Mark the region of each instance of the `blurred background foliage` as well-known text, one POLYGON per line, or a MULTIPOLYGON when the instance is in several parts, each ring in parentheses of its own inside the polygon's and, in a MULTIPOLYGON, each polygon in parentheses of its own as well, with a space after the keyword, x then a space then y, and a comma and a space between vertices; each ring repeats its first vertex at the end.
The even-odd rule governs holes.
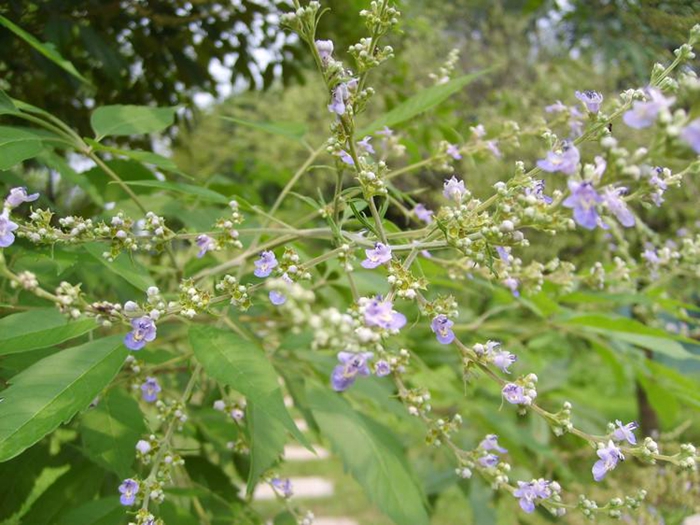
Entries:
MULTIPOLYGON (((309 152, 323 145, 330 120, 325 93, 317 72, 294 38, 281 37, 275 13, 285 2, 240 0, 232 4, 206 0, 146 0, 138 2, 101 0, 10 0, 0 4, 0 13, 42 40, 53 44, 92 84, 83 85, 0 27, 0 86, 14 97, 46 109, 88 135, 90 108, 106 104, 187 105, 173 140, 166 144, 185 180, 268 208, 309 152), (303 140, 291 140, 220 117, 225 116, 252 122, 288 122, 304 130, 303 140), (214 59, 231 73, 232 97, 219 97, 214 59), (193 103, 203 92, 215 96, 202 108, 193 103)), ((423 117, 399 126, 406 155, 390 159, 394 169, 432 155, 441 139, 460 144, 470 137, 472 125, 483 124, 489 137, 497 135, 511 119, 532 136, 500 145, 506 161, 468 156, 454 167, 478 197, 490 194, 493 182, 508 177, 516 159, 532 163, 546 149, 537 136, 544 123, 544 107, 559 100, 571 106, 575 89, 596 89, 611 97, 620 89, 645 86, 653 62, 670 61, 672 49, 683 42, 691 25, 700 21, 700 3, 693 1, 583 1, 403 0, 401 32, 388 36, 397 57, 370 77, 377 94, 364 118, 368 122, 435 81, 428 74, 437 72, 453 49, 460 50, 454 76, 487 68, 493 69, 423 117)), ((547 326, 547 316, 560 307, 547 291, 517 303, 508 292, 481 281, 446 281, 443 269, 427 260, 420 263, 427 276, 466 298, 461 301, 463 319, 474 323, 487 309, 500 308, 509 315, 475 334, 475 340, 504 339, 540 377, 540 398, 554 406, 568 399, 574 404, 577 425, 598 433, 610 419, 632 420, 640 415, 640 403, 655 410, 661 431, 671 431, 698 417, 697 371, 669 360, 648 361, 631 344, 584 342, 547 326), (646 399, 638 399, 640 384, 646 399)), ((463 440, 476 445, 486 429, 498 433, 520 467, 514 478, 537 474, 561 479, 572 493, 589 489, 590 452, 571 436, 555 440, 563 455, 551 453, 555 439, 537 418, 519 418, 514 411, 497 411, 499 391, 479 383, 464 387, 455 355, 443 351, 426 330, 420 346, 417 381, 434 392, 434 405, 448 414, 457 406, 467 422, 463 440)), ((404 414, 380 380, 370 379, 347 394, 351 402, 399 431, 435 509, 434 523, 513 523, 514 502, 474 482, 456 482, 451 461, 442 451, 426 453, 420 428, 404 414)), ((85 282, 85 287, 122 301, 133 298, 135 289, 116 274, 100 272, 101 262, 64 250, 25 250, 18 245, 11 262, 43 274, 48 287, 66 279, 85 282)), ((42 192, 42 201, 62 214, 102 214, 101 204, 75 188, 73 166, 52 158, 27 165, 23 180, 42 192)), ((625 464, 625 473, 596 488, 601 498, 621 494, 643 476, 653 504, 665 508, 667 523, 678 523, 686 507, 683 477, 664 471, 650 481, 647 469, 625 464)), ((357 14, 366 0, 334 0, 324 3, 333 11, 321 21, 318 38, 334 40, 338 58, 365 33, 357 14)), ((154 193, 148 208, 167 217, 173 226, 204 230, 219 216, 220 208, 200 201, 194 206, 154 193)), ((679 193, 698 196, 698 181, 691 181, 680 191, 668 193, 675 204, 653 212, 652 225, 667 233, 697 217, 697 201, 679 193)), ((336 463, 323 468, 338 479, 341 492, 326 511, 361 512, 363 523, 381 524, 385 518, 363 504, 363 496, 336 463)), ((583 264, 601 258, 600 251, 587 251, 591 238, 574 237, 538 244, 538 260, 565 250, 583 264)), ((404 191, 440 186, 445 174, 427 168, 396 183, 404 191)), ((328 170, 312 170, 296 190, 311 197, 334 184, 328 170)), ((99 168, 90 173, 101 195, 126 211, 131 207, 120 190, 101 179, 99 168)), ((126 179, 145 179, 154 176, 138 162, 115 159, 110 162, 126 179)), ((44 354, 3 359, 1 380, 6 380, 44 354)), ((301 199, 291 199, 280 216, 287 221, 311 211, 301 199)), ((358 275, 360 293, 372 295, 382 281, 366 272, 358 275)), ((328 305, 348 301, 347 291, 331 287, 320 293, 328 305)), ((578 310, 598 313, 600 304, 582 296, 567 298, 578 310)), ((675 285, 685 299, 697 305, 697 298, 678 281, 675 285)), ((8 188, 23 181, 14 173, 2 174, 8 188)), ((545 523, 546 516, 520 516, 521 523, 545 523)), ((631 315, 631 307, 609 302, 604 306, 631 315)), ((189 275, 206 263, 192 258, 186 270, 189 275)), ((266 314, 254 308, 247 319, 259 322, 266 314)), ((325 268, 329 281, 340 272, 330 264, 325 268)), ((685 440, 698 440, 697 424, 685 440)), ((23 304, 40 303, 25 294, 23 304)), ((295 359, 283 350, 280 359, 295 359)), ((567 523, 584 522, 572 515, 567 523)), ((319 163, 334 162, 326 155, 319 163)))

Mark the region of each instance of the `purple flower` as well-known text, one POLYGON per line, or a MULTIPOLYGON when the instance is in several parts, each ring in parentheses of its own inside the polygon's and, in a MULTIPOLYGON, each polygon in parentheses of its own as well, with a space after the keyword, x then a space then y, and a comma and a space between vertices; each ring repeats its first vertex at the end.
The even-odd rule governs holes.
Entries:
POLYGON ((529 399, 525 395, 523 387, 514 383, 508 383, 503 387, 502 392, 503 397, 511 404, 529 404, 529 399))
POLYGON ((559 100, 557 100, 554 104, 546 106, 545 107, 545 112, 550 113, 554 112, 555 113, 566 111, 569 108, 559 100))
MULTIPOLYGON (((288 297, 282 292, 278 290, 271 290, 269 293, 269 298, 271 303, 276 306, 279 306, 285 303, 288 297)), ((293 282, 286 272, 280 278, 286 283, 288 288, 293 284, 293 282)))
POLYGON ((293 494, 293 490, 291 482, 288 478, 283 479, 277 478, 273 478, 270 483, 274 489, 280 493, 285 498, 290 498, 293 494))
POLYGON ((265 278, 269 276, 274 268, 278 267, 278 262, 273 252, 269 251, 263 251, 260 255, 259 259, 254 262, 255 266, 254 275, 260 278, 265 278))
POLYGON ((658 265, 661 261, 656 251, 652 246, 648 246, 640 256, 646 260, 652 265, 658 265))
POLYGON ((626 193, 627 189, 623 187, 614 188, 612 187, 607 187, 602 196, 602 201, 624 227, 631 227, 635 225, 635 218, 627 206, 626 202, 620 197, 626 193))
POLYGON ((651 196, 655 204, 658 208, 664 202, 663 195, 667 188, 668 187, 666 182, 661 176, 665 170, 661 167, 657 167, 653 169, 652 174, 649 180, 649 183, 657 188, 656 192, 651 196))
POLYGON ((335 113, 340 116, 346 113, 346 104, 350 96, 351 90, 354 90, 358 84, 358 79, 353 79, 345 83, 342 83, 336 86, 332 93, 331 102, 328 106, 329 111, 335 113))
POLYGON ((212 238, 205 234, 202 234, 197 236, 195 243, 200 249, 197 255, 198 259, 199 258, 203 257, 207 252, 215 247, 216 243, 212 238))
POLYGON ((510 373, 508 367, 512 365, 517 360, 517 356, 505 350, 501 350, 492 354, 491 359, 493 364, 500 369, 505 373, 510 373))
POLYGON ((698 154, 700 154, 700 118, 694 120, 681 130, 680 134, 680 138, 684 141, 698 154))
POLYGON ((502 154, 498 146, 498 141, 494 140, 491 140, 486 142, 487 147, 496 158, 501 158, 502 154))
POLYGON ((10 208, 14 208, 20 205, 25 202, 33 202, 39 198, 39 193, 35 193, 30 195, 27 194, 27 189, 24 187, 15 187, 10 190, 10 192, 5 201, 5 205, 10 208))
POLYGON ((124 344, 128 349, 136 351, 141 349, 145 346, 147 342, 152 342, 156 337, 157 328, 153 319, 147 315, 131 320, 132 331, 127 334, 124 339, 124 344))
POLYGON ((587 229, 591 230, 595 229, 599 218, 596 205, 603 201, 590 182, 580 182, 569 180, 568 185, 572 194, 561 203, 565 207, 573 209, 574 220, 581 226, 587 229))
POLYGON ((4 248, 8 247, 13 244, 15 240, 15 236, 13 232, 18 229, 18 225, 10 220, 8 211, 4 213, 0 214, 0 248, 4 248))
POLYGON ((459 147, 453 144, 449 144, 447 148, 446 153, 454 159, 456 160, 460 160, 462 159, 462 155, 460 154, 459 147))
POLYGON ((464 181, 460 180, 454 176, 449 179, 444 181, 444 185, 443 194, 447 199, 452 200, 458 203, 461 201, 466 192, 464 181))
POLYGON ((358 146, 359 146, 365 151, 370 154, 375 154, 375 151, 373 147, 370 143, 373 137, 369 136, 365 136, 362 140, 358 142, 358 146))
POLYGON ((365 307, 364 314, 364 319, 367 326, 375 326, 389 330, 398 330, 406 324, 406 317, 402 314, 393 310, 393 303, 389 300, 382 300, 381 295, 370 300, 365 307))
POLYGON ((149 441, 143 440, 139 440, 136 445, 136 450, 142 454, 143 455, 144 455, 151 451, 152 447, 149 441))
POLYGON ((344 150, 340 150, 338 154, 338 156, 341 160, 343 162, 346 164, 353 166, 354 165, 354 161, 352 157, 349 153, 344 150))
POLYGON ((162 390, 156 378, 152 377, 147 377, 145 381, 141 386, 142 394, 142 399, 147 402, 156 402, 158 395, 162 390))
POLYGON ((494 454, 486 454, 478 459, 478 460, 482 467, 486 468, 490 468, 494 467, 498 464, 499 460, 498 456, 494 454))
POLYGON ((624 123, 630 127, 637 129, 641 129, 651 126, 656 120, 660 112, 668 108, 675 102, 675 98, 665 98, 657 88, 647 88, 647 101, 634 101, 631 109, 624 113, 623 118, 624 123))
POLYGON ((383 126, 385 127, 381 130, 375 132, 376 136, 377 135, 383 136, 387 138, 393 136, 393 130, 388 127, 389 126, 383 126))
POLYGON ((379 360, 374 364, 375 373, 377 377, 385 377, 391 373, 391 367, 389 363, 385 360, 379 360))
POLYGON ((593 466, 592 471, 595 481, 599 482, 605 477, 608 472, 614 469, 617 465, 618 461, 625 459, 620 449, 610 440, 607 446, 602 447, 597 450, 597 454, 600 459, 593 466))
POLYGON ((471 128, 472 133, 478 138, 482 138, 486 135, 486 131, 483 125, 484 124, 479 124, 476 126, 471 128))
POLYGON ((367 258, 361 262, 361 267, 368 269, 373 269, 391 260, 391 251, 390 247, 378 242, 373 249, 366 249, 365 252, 367 258))
POLYGON ((339 352, 337 356, 340 364, 335 367, 331 375, 331 385, 334 390, 340 392, 345 390, 353 385, 358 375, 365 377, 370 375, 370 370, 366 362, 374 356, 371 352, 354 353, 350 352, 339 352))
POLYGON ((631 422, 625 425, 624 426, 620 420, 616 420, 617 427, 613 433, 613 438, 618 441, 626 441, 635 446, 637 442, 636 437, 633 432, 638 428, 638 424, 635 422, 631 422))
POLYGON ((502 246, 495 246, 495 249, 499 257, 504 264, 509 265, 510 263, 510 259, 509 248, 506 248, 502 246))
POLYGON ((507 453, 507 449, 500 447, 497 440, 498 436, 495 434, 487 434, 484 439, 480 442, 479 447, 480 448, 487 451, 490 450, 495 450, 502 454, 507 453))
POLYGON ((453 342, 455 338, 455 335, 451 328, 455 324, 446 315, 440 314, 433 319, 430 326, 432 330, 436 335, 438 341, 442 344, 449 344, 453 342))
POLYGON ((418 219, 428 224, 432 223, 433 219, 432 217, 434 213, 433 211, 426 208, 423 204, 419 203, 420 204, 416 204, 413 210, 414 213, 418 219))
POLYGON ((509 289, 514 297, 520 297, 519 285, 519 281, 512 277, 508 277, 503 280, 503 284, 509 289))
POLYGON ((231 418, 238 422, 242 421, 245 415, 242 409, 238 408, 233 408, 230 412, 230 414, 231 418))
POLYGON ((570 175, 575 173, 580 160, 580 155, 578 150, 574 144, 567 141, 562 144, 561 150, 548 152, 546 158, 537 161, 537 166, 541 169, 547 172, 561 172, 570 175))
POLYGON ((316 40, 315 43, 318 52, 322 62, 325 67, 330 59, 334 50, 334 45, 332 40, 316 40))
POLYGON ((547 204, 552 204, 552 198, 544 194, 545 184, 544 180, 535 180, 531 186, 525 187, 525 194, 534 196, 537 199, 543 201, 547 204))
POLYGON ((133 479, 129 478, 124 480, 118 489, 121 494, 120 499, 120 503, 125 506, 132 506, 134 503, 139 490, 139 483, 133 479))
POLYGON ((535 511, 535 501, 549 499, 552 495, 552 491, 550 487, 550 482, 542 479, 529 482, 518 481, 518 487, 513 493, 514 496, 519 499, 519 504, 522 510, 529 514, 535 511))
POLYGON ((594 114, 599 112, 600 106, 603 100, 603 96, 600 92, 589 90, 581 92, 576 90, 575 94, 576 98, 582 102, 586 107, 589 112, 594 114))

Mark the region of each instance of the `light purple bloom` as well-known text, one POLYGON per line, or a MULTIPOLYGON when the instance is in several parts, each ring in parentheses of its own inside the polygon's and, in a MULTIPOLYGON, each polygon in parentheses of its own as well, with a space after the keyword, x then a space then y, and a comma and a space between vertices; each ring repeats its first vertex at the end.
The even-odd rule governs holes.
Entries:
POLYGON ((151 451, 152 447, 149 441, 143 440, 139 440, 136 445, 136 447, 135 447, 137 451, 144 455, 151 451))
POLYGON ((413 210, 414 213, 418 219, 428 224, 432 223, 433 217, 434 212, 426 208, 423 204, 419 203, 420 204, 416 204, 413 210))
POLYGON ((520 295, 519 287, 519 283, 518 279, 512 277, 508 277, 503 280, 503 284, 509 289, 514 297, 519 297, 520 295))
POLYGON ((482 138, 486 135, 486 131, 483 125, 484 124, 479 124, 476 126, 471 128, 472 131, 474 135, 478 138, 482 138))
POLYGON ((517 356, 505 350, 501 350, 492 354, 491 359, 493 364, 500 369, 505 373, 509 373, 511 372, 507 369, 517 360, 517 356))
POLYGON ((490 450, 495 450, 502 454, 509 452, 505 448, 501 447, 498 443, 498 436, 495 434, 489 434, 479 443, 479 448, 487 451, 490 450))
POLYGON ((572 180, 568 180, 568 186, 572 194, 561 203, 565 207, 573 209, 574 220, 581 226, 592 231, 597 226, 599 217, 596 206, 602 199, 590 182, 579 182, 572 180))
POLYGON ((346 113, 346 104, 352 91, 358 86, 358 79, 351 79, 350 81, 337 85, 333 91, 330 104, 328 106, 329 111, 341 116, 346 113))
MULTIPOLYGON (((278 290, 271 290, 269 293, 269 298, 271 303, 276 306, 279 306, 285 303, 288 297, 282 292, 278 290)), ((286 272, 280 277, 290 288, 293 282, 286 272)))
POLYGON ((647 101, 634 101, 631 109, 624 113, 623 118, 624 123, 630 127, 637 129, 641 129, 651 126, 656 120, 660 112, 668 108, 675 102, 675 98, 666 98, 657 88, 647 88, 647 101))
POLYGON ((374 148, 370 143, 373 137, 369 136, 365 136, 362 140, 358 142, 358 146, 359 146, 365 151, 370 154, 375 154, 375 152, 374 148))
POLYGON ((449 144, 447 148, 446 153, 454 159, 457 160, 461 160, 462 156, 459 150, 459 147, 453 144, 449 144))
POLYGON ((496 158, 501 158, 502 154, 498 146, 498 141, 496 140, 491 140, 486 142, 487 147, 496 158))
POLYGON ((334 50, 334 45, 332 40, 316 40, 315 44, 323 65, 326 66, 331 57, 334 50))
POLYGON ((156 378, 152 377, 147 377, 145 381, 141 386, 142 394, 142 399, 147 402, 156 402, 158 395, 162 390, 156 378))
POLYGON ((352 157, 349 153, 344 150, 340 150, 338 154, 338 156, 341 160, 343 162, 346 164, 353 166, 354 165, 354 161, 352 157))
POLYGON ((607 163, 605 159, 599 155, 594 158, 595 165, 595 169, 593 170, 594 180, 599 181, 604 173, 607 167, 607 163))
POLYGON ((486 468, 490 468, 494 467, 498 464, 499 460, 498 456, 494 454, 486 454, 478 459, 478 460, 482 467, 486 468))
POLYGON ((383 136, 387 138, 393 136, 393 130, 387 126, 383 126, 385 127, 381 130, 375 132, 376 136, 377 135, 383 136))
POLYGON ((576 98, 582 102, 586 107, 589 112, 594 114, 599 112, 600 106, 603 100, 603 96, 600 92, 589 90, 582 91, 584 92, 576 91, 575 94, 576 98))
POLYGON ((364 319, 367 326, 375 326, 389 330, 398 330, 406 324, 406 317, 402 314, 393 310, 393 303, 389 300, 382 300, 381 295, 368 302, 365 308, 364 315, 364 319))
POLYGON ((10 190, 10 192, 5 201, 5 205, 10 208, 14 208, 26 202, 31 202, 36 201, 39 197, 39 193, 28 195, 26 187, 15 187, 10 190))
POLYGON ((605 477, 608 472, 614 469, 617 465, 618 461, 625 459, 620 449, 610 440, 607 446, 598 449, 597 454, 600 459, 593 466, 592 471, 595 481, 599 482, 605 477))
POLYGON ((147 315, 131 320, 132 331, 127 334, 124 339, 124 343, 127 348, 134 351, 142 349, 146 344, 148 342, 152 342, 156 337, 157 328, 153 319, 147 315))
POLYGON ((391 367, 389 363, 385 360, 380 360, 376 362, 374 367, 376 376, 381 377, 385 377, 391 373, 391 367))
POLYGON ((651 196, 655 204, 658 208, 664 202, 663 195, 667 188, 668 187, 666 182, 661 176, 664 170, 662 167, 656 167, 652 172, 652 174, 649 180, 649 183, 656 187, 657 191, 651 196))
POLYGON ((230 414, 231 418, 238 422, 242 421, 245 415, 243 411, 239 408, 233 408, 230 412, 230 414))
POLYGON ((331 375, 331 384, 333 389, 339 392, 345 390, 354 384, 357 376, 365 377, 370 375, 370 370, 367 363, 374 355, 370 352, 363 352, 359 353, 347 352, 339 352, 337 356, 340 364, 335 367, 331 375))
POLYGON ((638 424, 635 422, 631 422, 625 425, 624 426, 620 420, 616 420, 617 428, 614 430, 613 435, 614 439, 618 441, 627 441, 632 445, 636 445, 637 441, 633 431, 638 428, 638 424))
POLYGON ((13 232, 18 229, 18 225, 10 220, 9 215, 7 212, 0 214, 0 248, 4 248, 8 247, 13 244, 15 240, 15 236, 13 232))
POLYGON ((373 249, 366 249, 365 252, 367 258, 361 262, 361 267, 368 269, 373 269, 391 260, 391 248, 378 241, 373 249))
POLYGON ((602 196, 602 200, 605 205, 615 216, 623 226, 628 228, 635 225, 635 218, 625 202, 621 197, 627 192, 627 188, 621 187, 615 188, 611 187, 607 187, 602 196))
POLYGON ((525 396, 523 387, 514 383, 508 383, 503 387, 502 392, 503 397, 511 404, 529 404, 528 400, 525 396))
POLYGON ((539 200, 543 201, 547 204, 552 204, 552 198, 544 194, 545 184, 544 180, 535 180, 531 186, 525 187, 525 195, 532 195, 539 200))
POLYGON ((694 120, 681 130, 680 134, 680 138, 684 141, 698 154, 700 154, 700 118, 694 120))
POLYGON ((200 249, 197 255, 198 259, 199 258, 203 257, 208 251, 213 249, 216 245, 215 240, 205 234, 202 234, 197 236, 195 243, 200 249))
POLYGON ((509 247, 508 249, 502 246, 495 246, 495 249, 499 257, 504 264, 509 265, 510 263, 510 258, 509 247))
POLYGON ((432 330, 436 335, 438 341, 442 344, 449 344, 453 342, 455 338, 455 335, 452 329, 454 322, 449 319, 446 315, 440 314, 433 319, 430 326, 432 330))
POLYGON ((139 483, 133 479, 129 478, 124 480, 118 489, 121 495, 120 498, 120 503, 124 506, 132 506, 134 503, 139 490, 139 483))
POLYGON ((549 499, 552 495, 552 491, 550 487, 550 482, 542 479, 529 482, 518 481, 518 487, 513 493, 514 496, 519 499, 519 504, 522 510, 529 514, 535 511, 535 501, 549 499))
POLYGON ((552 151, 548 152, 546 158, 537 161, 537 166, 541 169, 547 172, 561 172, 570 175, 575 173, 580 160, 580 153, 574 144, 567 141, 562 146, 561 151, 552 151))
POLYGON ((550 113, 554 112, 557 113, 565 111, 569 108, 559 100, 557 100, 554 104, 546 106, 545 107, 545 112, 550 113))
POLYGON ((274 489, 280 493, 285 498, 290 498, 293 494, 293 490, 291 482, 288 478, 283 479, 277 478, 273 478, 270 483, 274 489))
POLYGON ((449 179, 444 181, 444 185, 443 194, 447 199, 452 200, 458 203, 461 201, 466 192, 464 181, 460 180, 454 176, 449 179))
POLYGON ((652 265, 657 265, 661 262, 656 251, 653 247, 647 247, 641 255, 646 261, 652 265))
POLYGON ((278 262, 276 258, 274 253, 270 251, 263 251, 260 256, 259 259, 254 262, 255 268, 254 275, 260 278, 265 278, 269 276, 274 268, 278 267, 278 262))

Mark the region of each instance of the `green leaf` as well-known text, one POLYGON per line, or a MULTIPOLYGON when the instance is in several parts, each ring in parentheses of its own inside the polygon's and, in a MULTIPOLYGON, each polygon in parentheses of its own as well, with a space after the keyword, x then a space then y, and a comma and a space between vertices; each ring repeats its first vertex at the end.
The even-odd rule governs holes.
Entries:
POLYGON ((25 160, 35 157, 41 153, 44 148, 44 146, 38 135, 30 131, 14 127, 0 126, 0 170, 6 170, 25 160))
POLYGON ((147 431, 138 403, 121 389, 113 389, 95 408, 87 412, 83 417, 81 423, 81 432, 84 449, 90 458, 107 469, 114 472, 121 478, 127 478, 132 472, 131 466, 135 457, 135 444, 147 431))
POLYGON ((59 155, 52 151, 44 151, 41 155, 39 160, 51 168, 59 172, 62 178, 79 187, 87 194, 94 203, 101 207, 104 206, 104 200, 101 194, 86 175, 78 173, 66 162, 65 157, 59 155))
POLYGON ((91 114, 91 124, 98 141, 107 136, 126 136, 152 133, 161 131, 173 124, 175 114, 179 107, 156 107, 125 105, 112 105, 98 108, 91 114))
POLYGON ((44 308, 11 315, 0 319, 0 355, 6 355, 40 349, 59 344, 86 333, 97 327, 94 319, 82 319, 74 321, 70 321, 55 308, 44 308))
MULTIPOLYGON (((70 510, 62 515, 57 525, 117 525, 125 522, 125 516, 124 507, 121 505, 117 496, 110 497, 89 501, 70 510)), ((75 501, 70 503, 75 506, 75 501)))
POLYGON ((362 486, 371 500, 398 525, 426 525, 430 522, 423 502, 424 498, 408 468, 395 437, 384 427, 359 415, 342 397, 327 389, 318 387, 308 392, 310 407, 323 435, 329 439, 333 449, 340 455, 346 468, 362 486))
POLYGON ((438 105, 479 77, 491 71, 490 68, 453 79, 444 84, 428 87, 409 98, 355 134, 359 137, 368 135, 381 129, 385 126, 392 127, 408 120, 438 105))
MULTIPOLYGON (((680 341, 684 339, 670 334, 663 330, 647 326, 633 319, 621 317, 613 317, 601 315, 582 315, 566 320, 561 324, 573 328, 579 328, 585 331, 596 333, 648 349, 656 353, 662 354, 675 359, 700 359, 700 357, 693 354, 684 348, 680 341)), ((686 342, 695 343, 691 339, 686 342)))
POLYGON ((151 286, 155 286, 155 282, 146 269, 146 268, 135 261, 130 259, 127 253, 122 253, 111 263, 101 255, 104 251, 104 246, 99 243, 89 243, 84 245, 84 249, 94 258, 110 270, 121 277, 140 290, 145 291, 151 286))
POLYGON ((0 115, 7 114, 14 114, 19 112, 17 108, 10 97, 2 90, 0 90, 0 115))
POLYGON ((62 423, 68 421, 79 411, 88 406, 99 393, 113 378, 122 366, 127 353, 120 336, 114 336, 94 341, 56 353, 38 362, 11 379, 11 386, 0 393, 0 461, 11 459, 53 431, 62 423))
POLYGON ((230 200, 221 194, 209 189, 189 184, 169 182, 153 180, 144 180, 142 181, 128 181, 124 183, 130 186, 156 188, 196 197, 212 202, 224 204, 228 204, 230 200))
POLYGON ((308 131, 306 125, 301 123, 285 122, 254 122, 234 117, 224 116, 219 116, 224 120, 231 121, 245 126, 281 136, 297 141, 301 141, 308 131))
POLYGON ((195 356, 202 365, 207 374, 220 383, 231 387, 247 397, 249 421, 252 436, 251 467, 248 482, 248 492, 250 493, 260 475, 273 464, 278 455, 282 452, 285 441, 284 430, 288 431, 300 442, 312 450, 307 440, 299 430, 285 407, 276 372, 258 345, 244 339, 235 333, 205 326, 192 326, 188 334, 195 356))
POLYGON ((91 85, 90 81, 80 74, 70 61, 63 58, 52 43, 43 43, 0 14, 0 25, 4 26, 26 42, 44 56, 85 84, 91 85))
POLYGON ((87 138, 84 140, 96 150, 103 151, 127 157, 142 163, 151 164, 166 171, 179 172, 178 168, 175 162, 171 159, 152 152, 139 150, 130 150, 113 147, 101 144, 94 140, 87 138))
POLYGON ((51 459, 49 453, 48 447, 38 445, 31 448, 21 455, 7 462, 0 463, 0 520, 5 520, 21 509, 31 494, 41 473, 47 466, 51 459))

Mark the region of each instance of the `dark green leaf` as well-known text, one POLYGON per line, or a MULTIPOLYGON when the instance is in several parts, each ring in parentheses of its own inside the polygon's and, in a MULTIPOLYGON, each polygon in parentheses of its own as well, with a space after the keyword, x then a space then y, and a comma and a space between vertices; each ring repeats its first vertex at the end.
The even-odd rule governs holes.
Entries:
POLYGON ((25 160, 35 157, 41 153, 44 148, 42 141, 36 134, 26 130, 18 128, 5 126, 0 126, 0 170, 6 170, 25 160))
POLYGON ((151 286, 155 286, 155 282, 145 268, 137 262, 130 259, 128 254, 124 253, 119 256, 112 262, 109 261, 102 256, 105 246, 99 243, 89 243, 84 246, 85 250, 94 258, 110 270, 123 278, 138 289, 145 291, 151 286))
POLYGON ((119 335, 94 341, 56 353, 38 362, 11 379, 11 386, 0 393, 0 461, 11 459, 57 428, 60 424, 69 420, 79 411, 88 406, 105 386, 112 380, 122 366, 127 352, 119 335))
POLYGON ((98 108, 91 114, 91 124, 98 141, 107 136, 126 136, 152 133, 161 131, 173 124, 175 114, 179 107, 157 107, 125 105, 113 105, 98 108))
POLYGON ((50 459, 47 447, 37 445, 26 451, 21 455, 9 461, 0 464, 0 520, 4 520, 11 516, 22 508, 24 503, 30 495, 40 474, 47 466, 50 459))
POLYGON ((125 182, 128 186, 156 188, 196 197, 209 201, 223 204, 227 204, 230 200, 221 194, 209 189, 189 184, 169 182, 153 180, 145 180, 143 181, 129 181, 125 182))
POLYGON ((86 333, 98 327, 93 319, 82 319, 74 321, 70 321, 55 308, 33 310, 8 316, 0 319, 0 355, 5 355, 39 349, 59 344, 86 333))
POLYGON ((87 502, 63 514, 56 525, 118 525, 126 522, 127 516, 124 511, 124 507, 121 505, 117 496, 104 498, 87 502))

